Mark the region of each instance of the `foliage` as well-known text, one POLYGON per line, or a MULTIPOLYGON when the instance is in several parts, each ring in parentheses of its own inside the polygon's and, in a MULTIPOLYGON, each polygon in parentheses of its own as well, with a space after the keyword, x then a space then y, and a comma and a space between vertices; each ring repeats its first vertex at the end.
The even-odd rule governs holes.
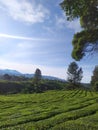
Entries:
POLYGON ((41 71, 40 69, 36 69, 34 76, 34 82, 37 84, 41 79, 42 78, 41 71))
POLYGON ((35 91, 34 92, 34 87, 33 87, 31 82, 28 82, 23 84, 24 86, 20 92, 20 93, 31 94, 29 93, 34 93, 35 91))
POLYGON ((5 95, 0 95, 0 129, 5 130, 98 130, 98 94, 94 92, 86 91, 85 91, 81 89, 76 90, 64 91, 49 91, 39 94, 21 94, 9 95, 3 96, 5 95))
POLYGON ((6 80, 10 80, 11 78, 11 76, 7 74, 4 74, 3 78, 6 80))
POLYGON ((43 88, 43 91, 50 90, 60 90, 65 88, 66 84, 66 82, 65 81, 51 80, 43 80, 43 83, 42 81, 41 86, 44 86, 40 88, 43 88))
POLYGON ((96 81, 93 87, 94 90, 97 91, 98 91, 98 81, 96 81))
POLYGON ((91 51, 93 54, 93 51, 97 51, 98 47, 97 39, 98 41, 97 37, 98 39, 97 35, 98 37, 98 30, 96 29, 94 30, 85 30, 87 31, 84 30, 80 32, 75 34, 72 42, 73 46, 73 48, 72 57, 77 60, 81 59, 82 57, 86 55, 86 52, 90 53, 91 51))
POLYGON ((0 83, 0 94, 11 94, 20 93, 24 87, 24 83, 23 82, 9 81, 1 80, 0 83))
POLYGON ((96 81, 92 86, 92 90, 98 92, 98 81, 96 81))
POLYGON ((93 72, 93 76, 91 78, 91 84, 94 90, 98 91, 98 66, 95 66, 95 68, 93 72))
POLYGON ((98 51, 98 1, 96 0, 62 0, 64 1, 60 4, 65 13, 67 17, 67 20, 71 21, 77 18, 80 19, 80 24, 83 29, 82 31, 75 34, 73 38, 73 49, 72 56, 75 60, 79 60, 83 58, 86 54, 86 52, 92 52, 90 53, 97 51, 98 51))
POLYGON ((73 0, 63 0, 63 2, 61 4, 62 9, 65 11, 67 18, 67 19, 71 21, 72 20, 76 18, 81 18, 79 19, 83 22, 81 24, 84 29, 96 29, 97 26, 98 28, 98 10, 97 5, 98 7, 98 1, 96 0, 77 0, 79 1, 73 0))
POLYGON ((96 81, 97 83, 98 79, 98 66, 95 66, 93 73, 92 79, 91 80, 91 84, 95 84, 96 81))
POLYGON ((67 83, 63 81, 53 80, 44 80, 42 79, 40 83, 39 85, 38 83, 38 87, 33 81, 32 83, 32 78, 31 80, 25 81, 12 81, 4 80, 0 80, 0 94, 8 94, 23 93, 33 93, 38 92, 36 93, 41 92, 43 92, 49 90, 60 90, 65 88, 66 84, 67 83))
POLYGON ((26 81, 30 79, 24 76, 18 76, 14 75, 4 74, 5 75, 0 75, 0 80, 15 81, 26 81))
POLYGON ((76 62, 72 62, 72 64, 71 62, 68 68, 67 75, 68 73, 68 80, 67 78, 68 82, 70 82, 73 87, 75 87, 79 82, 80 84, 81 79, 82 81, 83 73, 82 68, 79 68, 76 62))
POLYGON ((42 75, 41 74, 41 70, 37 68, 34 75, 33 81, 34 85, 33 86, 35 91, 37 92, 41 92, 41 86, 40 86, 42 75))
POLYGON ((93 72, 93 76, 91 77, 92 79, 91 80, 91 84, 94 85, 97 81, 98 83, 98 66, 95 66, 95 68, 93 72))

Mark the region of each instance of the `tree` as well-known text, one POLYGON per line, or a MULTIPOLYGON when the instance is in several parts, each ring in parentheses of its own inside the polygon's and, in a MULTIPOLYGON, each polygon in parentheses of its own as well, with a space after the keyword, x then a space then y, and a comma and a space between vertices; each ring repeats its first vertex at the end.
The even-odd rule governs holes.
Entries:
POLYGON ((82 68, 79 68, 77 64, 75 63, 77 62, 73 62, 69 65, 67 73, 68 75, 68 80, 67 78, 68 82, 70 82, 73 86, 74 88, 74 84, 75 85, 79 84, 83 77, 83 73, 82 68))
POLYGON ((34 75, 34 84, 35 90, 36 92, 40 92, 41 90, 40 86, 40 82, 42 77, 41 72, 41 70, 37 68, 34 75))
POLYGON ((94 86, 97 81, 98 83, 98 66, 95 66, 95 68, 93 72, 93 76, 91 78, 91 84, 94 86))
POLYGON ((34 79, 36 83, 40 81, 42 77, 41 72, 41 70, 37 68, 34 75, 34 79))
POLYGON ((71 21, 77 18, 80 19, 80 24, 82 28, 82 31, 77 33, 74 35, 72 43, 73 45, 72 57, 76 60, 79 60, 83 58, 86 54, 87 53, 91 53, 91 54, 96 51, 98 51, 98 0, 62 0, 64 1, 60 4, 65 13, 67 17, 67 20, 71 21))

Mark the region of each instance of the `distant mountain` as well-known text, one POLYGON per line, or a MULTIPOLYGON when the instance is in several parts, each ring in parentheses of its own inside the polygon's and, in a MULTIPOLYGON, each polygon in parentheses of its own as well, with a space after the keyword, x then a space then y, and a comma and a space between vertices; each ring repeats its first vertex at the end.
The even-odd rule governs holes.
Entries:
MULTIPOLYGON (((64 79, 56 78, 58 77, 50 76, 42 75, 43 79, 55 80, 66 81, 64 79)), ((35 74, 23 74, 25 77, 32 78, 34 75, 35 74)))
MULTIPOLYGON (((16 70, 6 69, 0 69, 0 75, 8 74, 11 75, 20 76, 24 76, 30 78, 31 78, 35 75, 33 74, 24 74, 16 70)), ((66 80, 62 79, 56 77, 43 75, 43 79, 56 80, 64 81, 66 80)))
POLYGON ((22 73, 18 72, 19 71, 8 69, 0 69, 0 75, 2 75, 6 74, 18 76, 22 75, 22 73))
POLYGON ((59 78, 52 76, 47 76, 43 75, 43 79, 55 80, 64 81, 66 80, 59 78))

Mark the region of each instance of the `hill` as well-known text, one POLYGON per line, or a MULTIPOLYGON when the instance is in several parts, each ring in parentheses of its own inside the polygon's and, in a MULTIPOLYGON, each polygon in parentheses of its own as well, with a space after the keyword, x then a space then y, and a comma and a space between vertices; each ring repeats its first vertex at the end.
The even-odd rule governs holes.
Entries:
POLYGON ((11 75, 15 75, 18 76, 23 74, 18 71, 9 69, 0 69, 0 75, 8 74, 11 75))
POLYGON ((81 90, 75 90, 73 91, 48 91, 44 93, 38 94, 20 94, 4 96, 0 95, 0 129, 5 130, 98 130, 98 94, 93 92, 81 90))
MULTIPOLYGON (((1 76, 5 74, 19 76, 24 76, 28 78, 30 78, 34 77, 34 74, 24 74, 16 70, 6 69, 0 69, 0 74, 1 76)), ((52 76, 48 76, 44 75, 43 76, 42 75, 43 79, 55 80, 59 80, 64 81, 66 80, 62 79, 52 76)))

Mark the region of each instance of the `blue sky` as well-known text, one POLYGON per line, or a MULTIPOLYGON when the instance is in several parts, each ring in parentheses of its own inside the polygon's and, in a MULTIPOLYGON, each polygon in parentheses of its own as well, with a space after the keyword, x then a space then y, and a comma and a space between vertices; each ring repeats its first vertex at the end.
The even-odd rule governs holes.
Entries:
MULTIPOLYGON (((66 72, 69 64, 75 60, 71 58, 71 55, 72 47, 71 43, 74 33, 78 32, 81 30, 80 26, 79 21, 78 19, 72 22, 68 22, 64 13, 59 5, 59 3, 63 0, 9 0, 0 0, 0 54, 0 69, 6 69, 4 68, 15 69, 24 73, 34 73, 36 69, 36 68, 40 68, 42 72, 43 75, 49 75, 59 77, 65 79, 66 79, 67 75, 66 72)), ((97 57, 96 55, 92 57, 87 57, 87 56, 82 60, 79 62, 77 62, 79 66, 83 68, 84 73, 84 77, 82 81, 83 82, 89 82, 91 78, 92 72, 94 68, 97 63, 97 57)))

